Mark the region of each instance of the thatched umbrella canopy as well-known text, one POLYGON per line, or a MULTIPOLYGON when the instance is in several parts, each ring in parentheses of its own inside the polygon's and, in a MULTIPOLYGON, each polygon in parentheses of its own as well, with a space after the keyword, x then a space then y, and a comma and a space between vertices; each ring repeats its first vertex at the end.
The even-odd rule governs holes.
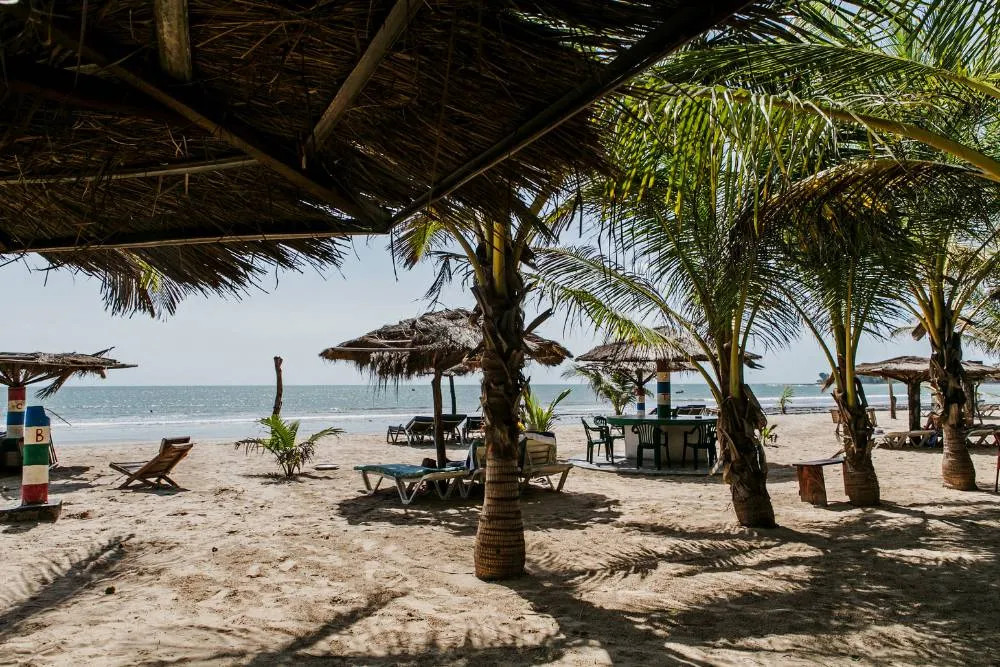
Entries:
POLYGON ((133 368, 137 365, 123 363, 105 356, 113 347, 91 354, 30 352, 32 353, 0 352, 0 384, 12 387, 47 382, 52 383, 37 393, 40 398, 51 396, 73 376, 95 375, 104 378, 107 370, 133 368))
MULTIPOLYGON (((666 327, 656 327, 657 331, 670 341, 670 345, 645 345, 628 341, 614 341, 599 345, 576 357, 577 361, 596 366, 623 369, 632 373, 636 383, 637 405, 645 401, 645 385, 656 376, 656 372, 699 372, 695 362, 707 362, 712 361, 693 340, 686 336, 678 336, 676 332, 666 327)), ((762 357, 753 353, 747 353, 744 358, 744 363, 751 368, 760 368, 756 361, 762 357)))
MULTIPOLYGON (((883 361, 857 364, 856 373, 863 376, 876 377, 903 382, 907 387, 910 430, 920 430, 921 405, 920 384, 930 380, 930 358, 908 355, 891 358, 883 361)), ((975 387, 984 380, 1000 378, 1000 367, 973 360, 962 360, 962 366, 966 379, 972 392, 968 399, 973 414, 975 409, 975 387)))
MULTIPOLYGON (((443 464, 445 457, 441 419, 442 410, 441 377, 447 374, 464 374, 477 370, 479 365, 478 355, 483 340, 479 313, 463 309, 449 309, 429 313, 392 324, 322 351, 319 355, 326 360, 352 362, 356 367, 369 373, 381 383, 395 382, 421 375, 431 374, 434 405, 435 431, 439 464, 443 464)), ((558 342, 529 333, 524 337, 527 357, 545 365, 555 366, 573 355, 558 342)))
MULTIPOLYGON (((614 341, 599 345, 576 357, 576 361, 611 367, 624 368, 634 372, 641 387, 653 377, 658 370, 672 372, 694 372, 698 370, 693 362, 707 362, 712 360, 694 342, 686 338, 679 338, 667 328, 660 327, 656 329, 671 338, 672 343, 670 347, 658 346, 654 347, 626 341, 614 341)), ((751 368, 760 368, 757 362, 762 357, 754 353, 745 354, 744 363, 751 368)))
MULTIPOLYGON (((304 260, 334 263, 342 256, 334 236, 387 232, 393 224, 434 203, 447 211, 446 201, 497 214, 508 210, 511 190, 538 193, 556 174, 608 169, 602 156, 599 117, 585 109, 593 102, 697 34, 726 20, 734 31, 765 25, 766 10, 745 10, 748 0, 621 0, 609 3, 574 0, 434 0, 339 0, 335 3, 304 0, 120 0, 111 3, 22 0, 0 4, 2 159, 0 163, 0 254, 38 253, 49 262, 99 276, 115 291, 150 267, 173 282, 173 290, 237 291, 270 265, 294 267, 304 260)), ((128 307, 131 288, 111 299, 128 307)))

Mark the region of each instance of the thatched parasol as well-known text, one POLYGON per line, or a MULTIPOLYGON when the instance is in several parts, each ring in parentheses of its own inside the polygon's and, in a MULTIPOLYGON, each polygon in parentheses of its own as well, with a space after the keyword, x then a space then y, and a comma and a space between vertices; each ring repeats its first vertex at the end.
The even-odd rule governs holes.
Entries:
POLYGON ((49 382, 47 386, 37 392, 39 398, 49 397, 57 391, 73 376, 97 375, 103 378, 107 370, 136 367, 104 356, 112 347, 92 354, 30 352, 32 353, 0 352, 0 383, 8 386, 8 401, 7 430, 3 441, 0 445, 0 469, 8 468, 15 469, 21 466, 20 449, 24 419, 26 385, 49 382))
MULTIPOLYGON (((645 394, 645 385, 659 373, 666 373, 668 379, 671 372, 698 372, 694 362, 706 362, 711 360, 694 341, 687 337, 678 337, 675 332, 665 327, 657 327, 656 330, 671 340, 671 347, 643 345, 627 341, 614 341, 597 346, 576 357, 576 361, 604 367, 625 369, 634 374, 637 386, 637 403, 644 406, 645 394)), ((744 363, 751 368, 761 368, 756 362, 762 357, 754 353, 747 353, 744 357, 744 363)), ((669 395, 669 378, 666 388, 669 395)))
POLYGON ((107 370, 133 368, 137 365, 123 363, 103 356, 114 348, 108 348, 92 354, 31 352, 26 353, 0 352, 0 383, 10 387, 23 386, 45 382, 52 382, 47 386, 36 394, 41 398, 49 397, 57 391, 73 376, 95 375, 105 379, 107 370))
MULTIPOLYGON (((434 405, 435 433, 439 464, 443 464, 445 457, 441 419, 442 412, 441 377, 447 374, 464 374, 478 370, 482 335, 478 314, 464 309, 451 309, 432 312, 392 324, 322 351, 319 355, 326 360, 351 362, 384 384, 421 375, 431 374, 434 405)), ((528 357, 544 365, 555 366, 573 355, 557 342, 530 333, 525 336, 525 349, 528 357)))
MULTIPOLYGON (((898 380, 907 386, 909 421, 909 430, 918 430, 922 427, 920 422, 921 410, 920 384, 930 380, 930 358, 907 355, 876 362, 864 363, 856 365, 856 374, 871 377, 878 377, 890 380, 890 393, 891 391, 891 380, 898 380)), ((968 397, 975 409, 974 388, 984 380, 1000 378, 1000 367, 973 360, 962 360, 962 366, 965 377, 973 394, 968 397)))

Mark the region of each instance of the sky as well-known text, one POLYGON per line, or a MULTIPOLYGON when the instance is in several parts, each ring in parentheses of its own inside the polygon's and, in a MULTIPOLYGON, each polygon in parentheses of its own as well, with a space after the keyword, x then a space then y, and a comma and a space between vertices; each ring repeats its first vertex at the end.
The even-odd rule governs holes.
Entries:
MULTIPOLYGON (((369 384, 369 378, 344 362, 330 363, 317 357, 321 350, 377 328, 424 312, 428 305, 422 298, 433 277, 431 265, 395 272, 384 238, 354 241, 355 251, 339 270, 285 272, 267 284, 267 291, 254 290, 239 301, 197 297, 182 302, 176 315, 164 321, 143 316, 115 317, 104 311, 99 281, 65 271, 31 272, 22 261, 0 268, 0 279, 7 289, 2 304, 4 311, 3 351, 92 352, 114 345, 113 359, 138 364, 138 368, 109 372, 107 380, 73 380, 73 384, 141 385, 274 384, 273 355, 282 356, 285 384, 369 384)), ((764 370, 748 371, 748 382, 805 383, 814 381, 820 371, 827 370, 824 358, 813 339, 802 337, 785 350, 763 356, 764 370)), ((559 313, 539 328, 539 334, 560 340, 576 355, 603 341, 600 336, 582 327, 567 329, 559 313)), ((889 341, 868 340, 863 342, 859 360, 873 361, 903 354, 928 355, 926 344, 907 338, 889 341)), ((448 307, 473 307, 473 296, 458 285, 447 290, 441 302, 448 307)), ((530 365, 525 373, 536 383, 559 383, 561 370, 530 365)), ((539 309, 532 303, 525 314, 529 322, 539 309)), ((693 375, 681 375, 674 382, 696 381, 693 375)), ((28 257, 28 264, 42 265, 40 259, 28 257)), ((476 383, 475 375, 457 382, 476 383)))

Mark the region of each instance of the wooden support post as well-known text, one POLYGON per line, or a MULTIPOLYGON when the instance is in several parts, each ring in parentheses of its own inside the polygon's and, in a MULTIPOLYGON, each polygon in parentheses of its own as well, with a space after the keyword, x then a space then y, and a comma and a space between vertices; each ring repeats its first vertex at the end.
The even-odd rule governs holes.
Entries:
MULTIPOLYGON (((910 431, 916 431, 921 430, 922 426, 921 421, 921 404, 920 381, 911 381, 906 384, 907 390, 908 426, 910 431)), ((914 437, 910 439, 913 446, 919 446, 920 437, 914 437)))
POLYGON ((893 421, 897 418, 896 409, 896 399, 894 395, 893 387, 893 383, 892 379, 887 379, 888 386, 889 400, 889 405, 890 417, 893 421))
POLYGON ((280 356, 274 356, 273 360, 276 378, 276 393, 272 412, 272 416, 280 416, 282 406, 283 394, 282 364, 283 360, 280 356))
POLYGON ((180 81, 189 82, 193 79, 192 57, 189 30, 188 0, 154 0, 154 9, 160 66, 167 75, 180 81))

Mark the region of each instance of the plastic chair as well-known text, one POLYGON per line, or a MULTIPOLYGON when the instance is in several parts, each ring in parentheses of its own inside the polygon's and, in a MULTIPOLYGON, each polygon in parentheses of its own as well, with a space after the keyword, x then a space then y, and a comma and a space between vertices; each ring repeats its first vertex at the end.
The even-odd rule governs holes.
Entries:
POLYGON ((607 449, 606 430, 598 425, 592 426, 588 424, 584 418, 580 418, 585 430, 585 434, 587 447, 587 453, 586 458, 588 463, 593 463, 593 457, 595 446, 599 450, 602 445, 607 449))
POLYGON ((606 459, 614 464, 614 441, 617 439, 624 441, 624 432, 618 427, 611 426, 603 416, 594 416, 594 422, 597 427, 604 429, 605 445, 605 451, 606 459))
MULTIPOLYGON (((661 448, 661 439, 664 435, 657 423, 640 423, 632 426, 632 431, 638 436, 637 453, 637 469, 642 467, 644 449, 653 449, 654 464, 657 470, 662 469, 661 448)), ((669 449, 667 449, 667 465, 671 466, 669 453, 669 449)))
POLYGON ((693 450, 693 466, 696 470, 698 466, 698 450, 703 449, 707 451, 709 469, 713 467, 717 458, 716 445, 716 425, 713 423, 707 423, 702 425, 697 426, 684 434, 684 445, 682 453, 682 467, 686 462, 686 455, 689 448, 693 450), (696 436, 692 441, 690 436, 696 436))

